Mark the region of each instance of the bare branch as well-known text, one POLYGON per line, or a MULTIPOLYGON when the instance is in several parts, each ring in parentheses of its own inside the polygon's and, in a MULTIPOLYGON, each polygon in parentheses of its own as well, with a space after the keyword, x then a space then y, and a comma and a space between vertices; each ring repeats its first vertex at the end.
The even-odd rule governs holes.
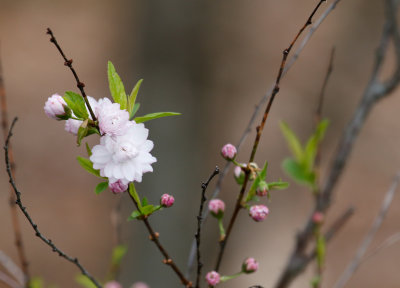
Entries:
POLYGON ((32 227, 35 231, 35 235, 41 239, 44 243, 51 247, 53 252, 57 253, 61 257, 72 263, 78 267, 83 275, 87 276, 96 287, 103 288, 92 275, 82 266, 77 258, 73 258, 69 256, 61 250, 54 244, 52 240, 46 238, 39 230, 37 225, 28 213, 26 207, 22 203, 21 197, 21 193, 16 186, 12 173, 11 168, 9 156, 9 147, 10 139, 12 135, 12 131, 15 124, 18 118, 14 118, 9 131, 4 147, 5 153, 6 169, 9 177, 9 181, 14 190, 17 199, 16 203, 32 227))
POLYGON ((357 250, 356 254, 352 261, 347 267, 333 287, 336 288, 343 288, 355 273, 362 262, 362 259, 371 243, 377 232, 381 226, 386 215, 389 209, 398 186, 400 179, 400 171, 394 179, 392 184, 390 188, 386 193, 383 201, 381 205, 380 210, 377 215, 370 229, 364 238, 361 244, 357 250))

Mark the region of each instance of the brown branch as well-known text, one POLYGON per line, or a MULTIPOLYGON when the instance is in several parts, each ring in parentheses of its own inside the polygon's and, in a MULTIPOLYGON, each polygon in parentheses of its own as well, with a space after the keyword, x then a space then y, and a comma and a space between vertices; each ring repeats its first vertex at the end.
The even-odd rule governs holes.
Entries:
POLYGON ((79 78, 75 70, 72 65, 73 60, 67 58, 62 49, 58 43, 51 29, 47 27, 47 31, 46 33, 50 35, 50 42, 52 42, 55 46, 63 58, 65 62, 64 63, 65 66, 69 67, 76 81, 77 85, 86 104, 93 121, 97 121, 94 113, 87 98, 87 96, 84 89, 85 85, 79 78))
MULTIPOLYGON (((261 122, 259 126, 258 125, 256 129, 257 133, 250 156, 249 163, 254 161, 255 156, 264 127, 266 122, 275 97, 279 91, 280 87, 279 86, 286 63, 289 54, 297 40, 304 30, 308 26, 312 24, 312 19, 315 14, 325 0, 320 0, 308 18, 305 24, 301 28, 287 48, 283 52, 282 60, 279 69, 275 84, 272 93, 270 97, 261 122)), ((217 259, 215 267, 215 271, 218 271, 220 267, 226 245, 239 212, 242 207, 242 202, 249 178, 250 175, 249 166, 248 166, 245 172, 245 178, 236 203, 234 211, 230 220, 227 228, 225 237, 220 241, 220 248, 217 259)))
POLYGON ((212 174, 209 177, 207 181, 202 183, 201 188, 202 186, 202 191, 200 204, 199 211, 197 218, 197 230, 195 235, 197 250, 197 267, 196 284, 195 288, 199 288, 200 279, 201 275, 201 272, 203 264, 201 261, 200 248, 201 233, 203 208, 204 204, 207 199, 205 196, 206 190, 210 182, 219 172, 219 168, 217 167, 216 167, 212 174))
MULTIPOLYGON (((140 219, 144 222, 144 223, 150 235, 149 234, 149 239, 153 242, 154 242, 157 247, 163 256, 164 256, 163 263, 171 267, 172 270, 174 271, 181 281, 183 285, 188 288, 192 287, 192 282, 186 279, 186 278, 183 274, 169 255, 166 250, 162 245, 159 240, 159 233, 154 231, 150 223, 149 224, 148 216, 146 216, 140 219)), ((139 210, 139 208, 138 204, 134 198, 130 193, 128 193, 133 202, 138 210, 139 210)))
MULTIPOLYGON (((19 261, 21 265, 24 276, 24 280, 25 286, 29 284, 30 277, 28 260, 27 259, 21 231, 20 224, 18 217, 18 209, 15 202, 17 200, 10 185, 9 203, 11 211, 12 224, 14 233, 15 243, 18 253, 19 261)), ((1 119, 1 123, 3 134, 4 139, 8 138, 7 137, 9 124, 8 121, 8 112, 6 95, 4 81, 3 76, 1 54, 0 56, 0 99, 1 119)), ((11 171, 15 176, 15 164, 11 146, 9 148, 11 171)))
POLYGON ((295 269, 298 263, 298 259, 302 258, 313 233, 313 226, 312 215, 317 211, 324 212, 330 207, 332 195, 335 187, 339 180, 344 170, 356 139, 366 119, 374 105, 381 99, 389 95, 398 85, 400 81, 400 50, 400 42, 397 28, 395 15, 397 10, 397 5, 393 4, 393 0, 386 0, 386 20, 384 25, 381 39, 376 54, 375 62, 370 79, 364 92, 361 100, 353 115, 353 117, 347 126, 343 133, 333 160, 329 173, 319 197, 316 205, 306 222, 304 227, 298 235, 293 252, 286 267, 283 271, 276 286, 278 288, 284 288, 288 287, 293 279, 299 274, 295 269), (385 83, 379 80, 380 73, 385 59, 389 38, 394 39, 397 66, 395 71, 391 77, 385 83))
MULTIPOLYGON (((282 74, 282 79, 294 64, 309 41, 314 33, 331 12, 335 9, 340 0, 334 0, 311 27, 298 47, 293 55, 289 59, 282 74)), ((240 151, 244 143, 251 131, 257 117, 261 109, 268 100, 273 90, 274 86, 273 84, 260 99, 256 105, 253 113, 236 147, 238 152, 240 151)), ((228 173, 232 164, 231 162, 227 162, 221 172, 211 198, 216 198, 219 194, 221 190, 223 181, 228 173)), ((187 278, 193 271, 195 260, 196 246, 196 242, 197 241, 193 240, 190 253, 189 254, 187 268, 187 278)), ((205 220, 209 214, 209 209, 205 208, 202 216, 204 220, 205 220)))
POLYGON ((35 235, 39 238, 46 244, 51 247, 53 252, 57 253, 61 257, 72 263, 78 267, 82 274, 89 278, 94 285, 98 288, 103 288, 92 275, 82 266, 77 258, 73 258, 67 255, 54 244, 52 240, 46 238, 39 230, 37 224, 33 220, 27 211, 26 207, 22 203, 21 197, 21 193, 16 186, 11 169, 9 154, 9 149, 10 139, 12 135, 13 128, 17 120, 15 117, 12 123, 4 146, 5 154, 6 169, 9 177, 9 181, 15 193, 16 197, 16 203, 32 227, 35 231, 35 235))
POLYGON ((349 264, 341 276, 338 280, 333 287, 336 288, 343 288, 355 273, 362 262, 362 260, 366 252, 377 232, 381 226, 386 215, 389 209, 392 202, 400 180, 400 173, 398 173, 394 179, 392 184, 390 188, 386 193, 384 199, 382 203, 379 211, 370 229, 367 233, 359 247, 353 260, 349 264))

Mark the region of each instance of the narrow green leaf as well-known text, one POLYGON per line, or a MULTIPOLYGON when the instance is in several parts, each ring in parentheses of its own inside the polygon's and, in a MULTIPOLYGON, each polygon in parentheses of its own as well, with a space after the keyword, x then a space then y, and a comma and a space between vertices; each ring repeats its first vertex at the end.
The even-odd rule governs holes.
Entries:
POLYGON ((149 214, 153 213, 154 209, 154 205, 145 205, 147 206, 143 206, 141 210, 142 214, 147 215, 151 215, 149 214))
POLYGON ((127 109, 130 114, 130 117, 133 117, 135 113, 133 113, 135 107, 135 103, 137 96, 138 93, 141 85, 143 81, 143 79, 140 79, 136 84, 133 89, 128 99, 127 109))
POLYGON ((136 114, 140 107, 140 103, 135 103, 135 105, 134 105, 130 115, 130 118, 128 119, 133 120, 135 114, 136 114))
POLYGON ((97 288, 95 284, 86 276, 82 274, 78 275, 77 275, 75 279, 77 283, 81 285, 82 287, 87 288, 97 288))
POLYGON ((143 215, 141 202, 139 196, 140 195, 138 195, 134 185, 132 182, 129 185, 129 192, 130 194, 134 199, 138 206, 139 210, 143 215))
POLYGON ((182 115, 180 114, 182 113, 170 112, 159 112, 157 113, 153 113, 149 114, 139 117, 134 118, 134 120, 136 123, 140 123, 155 119, 163 117, 172 116, 182 115))
POLYGON ((304 152, 301 144, 299 140, 295 134, 289 127, 285 122, 281 122, 280 125, 281 130, 293 155, 297 161, 301 163, 303 158, 304 158, 304 152))
POLYGON ((302 166, 292 159, 288 158, 283 161, 282 165, 285 172, 293 179, 301 184, 305 184, 309 185, 313 188, 315 181, 315 173, 306 171, 305 167, 302 166))
POLYGON ((88 143, 87 142, 85 144, 87 153, 88 153, 89 158, 92 154, 91 148, 90 148, 88 143))
POLYGON ((108 188, 108 182, 102 182, 100 183, 96 186, 95 191, 96 195, 98 195, 102 192, 108 188))
POLYGON ((325 119, 318 124, 314 133, 309 139, 306 145, 305 150, 305 156, 304 160, 306 166, 309 171, 312 171, 314 166, 315 160, 316 154, 317 156, 318 148, 320 143, 323 139, 326 131, 329 125, 329 120, 325 119))
POLYGON ((128 221, 130 221, 137 218, 141 216, 142 214, 140 211, 136 210, 135 211, 134 210, 128 218, 128 221))
POLYGON ((83 120, 90 118, 89 117, 85 104, 85 102, 82 96, 76 93, 71 91, 66 91, 63 98, 64 99, 68 106, 73 112, 77 118, 79 118, 83 120))
POLYGON ((114 248, 112 254, 112 265, 120 265, 121 262, 123 258, 127 252, 128 249, 126 245, 119 245, 115 247, 114 248))
POLYGON ((289 183, 288 182, 284 182, 278 181, 280 182, 272 182, 268 183, 268 186, 270 190, 281 190, 285 189, 289 187, 289 183))
POLYGON ((88 159, 78 156, 77 159, 79 163, 85 170, 94 175, 98 177, 102 178, 104 178, 100 176, 100 171, 93 168, 93 163, 88 159))
POLYGON ((88 123, 88 119, 84 120, 78 130, 77 135, 77 145, 80 146, 81 144, 82 139, 87 136, 89 130, 88 123))
POLYGON ((124 86, 122 81, 118 74, 117 74, 114 66, 111 61, 108 61, 108 75, 109 87, 112 97, 115 100, 113 101, 120 104, 121 111, 127 108, 127 98, 124 86))
POLYGON ((145 197, 143 197, 142 200, 142 206, 147 206, 148 204, 148 199, 145 197))

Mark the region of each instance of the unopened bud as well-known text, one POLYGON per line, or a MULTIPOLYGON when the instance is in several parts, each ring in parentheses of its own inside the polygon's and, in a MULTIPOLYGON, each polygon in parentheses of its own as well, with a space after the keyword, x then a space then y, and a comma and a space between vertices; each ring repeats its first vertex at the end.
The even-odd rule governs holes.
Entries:
POLYGON ((107 282, 104 286, 104 288, 122 288, 122 286, 119 282, 115 281, 109 281, 111 282, 107 282))
POLYGON ((213 199, 209 202, 208 206, 209 210, 210 210, 212 215, 217 218, 221 218, 223 216, 225 208, 225 204, 222 200, 218 199, 213 199))
POLYGON ((221 151, 221 155, 224 156, 222 157, 229 161, 234 159, 236 157, 237 151, 236 147, 234 145, 227 143, 229 144, 224 145, 221 151))
MULTIPOLYGON (((234 177, 236 181, 239 185, 242 185, 244 181, 245 177, 245 173, 244 172, 240 166, 236 166, 234 170, 234 177)), ((246 164, 242 164, 240 165, 244 165, 246 164)))
POLYGON ((316 224, 322 224, 324 220, 324 214, 321 212, 318 211, 314 213, 312 217, 312 221, 316 224))
POLYGON ((68 119, 71 115, 71 111, 68 107, 66 102, 65 101, 61 96, 57 94, 53 94, 45 103, 44 110, 46 115, 50 118, 58 120, 64 120, 68 119))
POLYGON ((215 271, 210 271, 212 272, 207 273, 205 278, 206 278, 207 283, 212 286, 213 286, 217 285, 220 281, 220 275, 219 273, 215 271))
POLYGON ((164 194, 161 196, 160 203, 162 206, 167 208, 172 206, 173 205, 175 200, 173 196, 168 194, 164 194))
POLYGON ((258 269, 258 263, 254 258, 250 257, 245 260, 242 265, 242 271, 247 274, 249 274, 257 271, 258 269))
POLYGON ((124 184, 120 179, 113 183, 109 183, 109 188, 114 194, 118 194, 124 192, 128 189, 128 184, 124 184))
POLYGON ((266 196, 268 193, 268 184, 263 180, 261 180, 258 185, 257 189, 256 190, 256 194, 261 197, 264 196, 266 196))
POLYGON ((250 207, 249 214, 254 221, 258 222, 262 221, 267 217, 269 213, 269 209, 264 205, 254 205, 250 207))

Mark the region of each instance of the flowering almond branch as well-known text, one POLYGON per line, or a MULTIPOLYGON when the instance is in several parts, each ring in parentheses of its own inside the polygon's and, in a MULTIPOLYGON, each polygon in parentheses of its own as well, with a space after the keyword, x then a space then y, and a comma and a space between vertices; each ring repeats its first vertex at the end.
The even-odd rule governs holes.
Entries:
MULTIPOLYGON (((276 95, 279 91, 280 87, 279 86, 285 67, 287 58, 294 45, 306 27, 312 24, 312 19, 315 14, 325 0, 320 0, 308 18, 304 25, 303 25, 290 44, 283 52, 282 60, 279 69, 275 84, 270 97, 261 122, 259 126, 257 126, 256 131, 257 131, 256 136, 251 153, 249 160, 249 164, 254 161, 255 156, 262 133, 271 108, 276 95)), ((236 205, 228 226, 225 237, 220 241, 220 249, 218 254, 216 263, 215 267, 215 271, 219 270, 224 253, 225 247, 231 233, 234 224, 240 210, 243 206, 242 202, 244 195, 249 179, 251 171, 250 169, 250 165, 248 164, 245 169, 245 176, 241 190, 240 190, 236 205)))
POLYGON ((92 283, 98 288, 102 287, 99 283, 82 265, 77 258, 71 257, 58 248, 53 242, 53 241, 47 238, 42 234, 33 220, 30 215, 29 215, 25 206, 23 206, 21 198, 21 193, 16 186, 11 169, 9 154, 9 148, 10 140, 14 126, 18 118, 14 118, 14 119, 9 130, 9 132, 5 142, 4 151, 5 149, 5 155, 6 169, 9 177, 9 181, 15 193, 16 199, 16 203, 34 230, 36 236, 40 238, 44 243, 51 247, 53 252, 58 253, 59 256, 63 258, 77 266, 80 270, 82 274, 89 278, 92 283))

